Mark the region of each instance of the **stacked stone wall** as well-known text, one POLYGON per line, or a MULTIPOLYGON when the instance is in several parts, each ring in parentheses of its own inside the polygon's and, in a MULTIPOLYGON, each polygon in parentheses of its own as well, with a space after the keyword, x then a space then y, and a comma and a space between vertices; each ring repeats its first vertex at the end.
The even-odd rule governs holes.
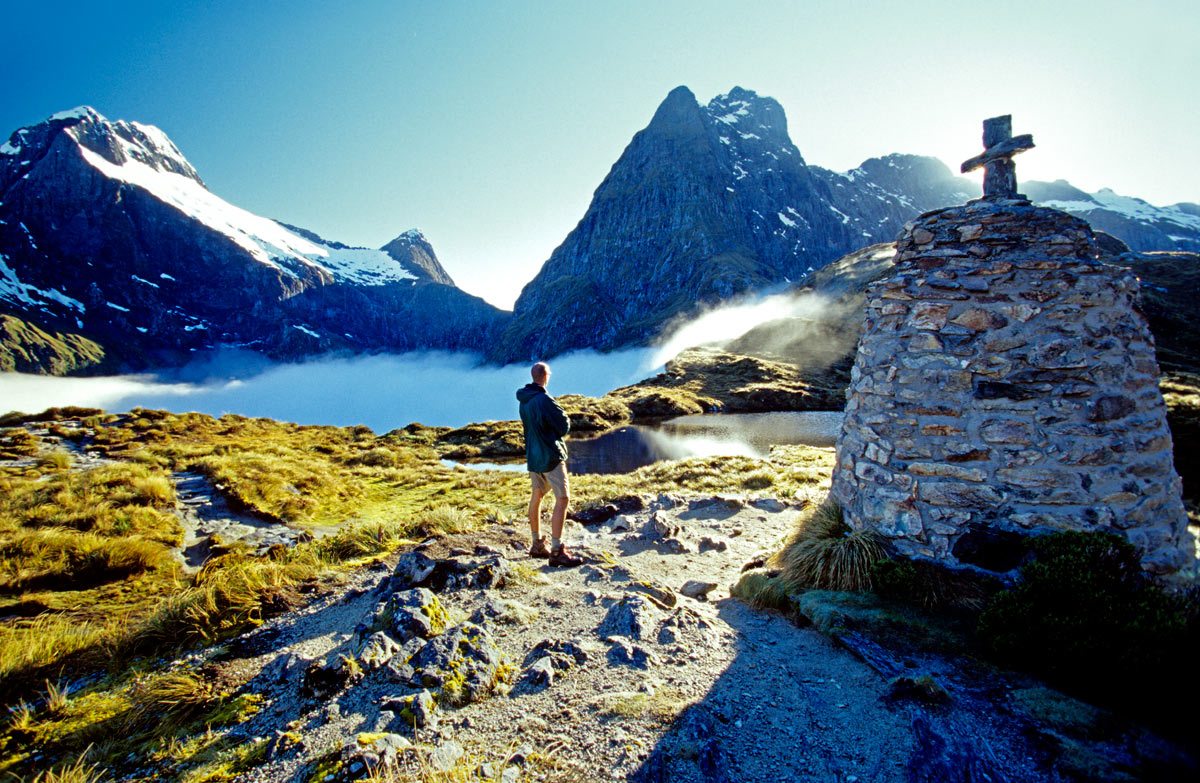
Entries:
POLYGON ((869 288, 865 327, 853 370, 832 490, 853 528, 872 527, 890 538, 901 553, 950 561, 965 561, 963 542, 979 531, 1112 530, 1122 533, 1143 552, 1143 567, 1158 575, 1176 572, 1193 560, 1150 331, 1135 305, 1138 282, 1128 270, 1098 262, 1099 249, 1087 223, 1061 212, 1016 201, 980 201, 922 216, 900 237, 895 273, 869 288))

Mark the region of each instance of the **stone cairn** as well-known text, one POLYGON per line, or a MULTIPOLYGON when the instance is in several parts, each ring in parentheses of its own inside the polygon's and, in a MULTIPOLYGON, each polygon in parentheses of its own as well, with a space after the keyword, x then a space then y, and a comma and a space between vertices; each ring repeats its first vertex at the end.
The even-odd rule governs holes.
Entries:
POLYGON ((1100 262, 1097 241, 1087 223, 1061 211, 1034 206, 1017 192, 1011 155, 1034 146, 1030 136, 1012 138, 1008 116, 985 121, 984 154, 963 164, 964 170, 985 166, 984 197, 961 206, 926 213, 907 226, 897 243, 897 263, 891 275, 869 287, 865 326, 851 375, 845 422, 838 441, 832 493, 853 529, 872 528, 889 537, 900 554, 1002 572, 1016 566, 1024 535, 1054 530, 1115 531, 1141 550, 1143 569, 1160 576, 1192 569, 1193 553, 1172 452, 1151 332, 1135 305, 1139 282, 1129 270, 1100 262))

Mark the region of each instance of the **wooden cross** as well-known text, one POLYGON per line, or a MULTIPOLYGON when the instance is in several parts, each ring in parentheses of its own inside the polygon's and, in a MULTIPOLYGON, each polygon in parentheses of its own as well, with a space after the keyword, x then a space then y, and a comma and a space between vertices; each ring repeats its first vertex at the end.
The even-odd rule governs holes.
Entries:
POLYGON ((962 163, 961 172, 966 173, 984 166, 983 195, 984 199, 1006 199, 1023 198, 1017 191, 1017 184, 1012 156, 1035 146, 1030 133, 1012 138, 1011 127, 1011 114, 984 120, 983 142, 985 149, 983 153, 962 163))

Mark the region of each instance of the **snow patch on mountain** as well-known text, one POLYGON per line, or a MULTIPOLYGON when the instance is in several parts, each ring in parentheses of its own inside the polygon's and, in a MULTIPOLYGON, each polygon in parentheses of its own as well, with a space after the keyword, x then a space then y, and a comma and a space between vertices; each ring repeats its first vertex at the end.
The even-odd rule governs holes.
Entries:
POLYGON ((230 204, 207 190, 198 180, 173 171, 162 170, 153 164, 155 154, 177 159, 191 168, 172 142, 157 128, 133 123, 127 125, 143 134, 147 143, 143 146, 122 138, 126 160, 118 165, 80 143, 80 151, 87 163, 107 177, 142 189, 191 218, 228 237, 258 262, 273 268, 290 277, 298 277, 298 272, 323 272, 335 280, 367 285, 381 285, 398 281, 416 279, 403 266, 382 251, 359 248, 336 248, 316 243, 295 234, 274 221, 254 214, 230 204))
POLYGON ((1084 213, 1096 210, 1107 210, 1146 224, 1158 221, 1165 221, 1189 228, 1200 230, 1200 217, 1183 212, 1177 206, 1165 207, 1156 207, 1139 198, 1119 195, 1110 189, 1105 188, 1091 195, 1089 200, 1051 200, 1041 202, 1043 205, 1075 213, 1084 213))
POLYGON ((0 253, 0 299, 50 312, 49 302, 54 302, 67 309, 74 309, 81 313, 86 312, 86 307, 80 302, 55 289, 43 289, 21 282, 13 268, 8 266, 6 257, 0 253))
POLYGON ((69 120, 76 119, 97 119, 102 121, 104 118, 96 110, 89 106, 83 105, 67 110, 58 112, 47 118, 48 122, 69 120))

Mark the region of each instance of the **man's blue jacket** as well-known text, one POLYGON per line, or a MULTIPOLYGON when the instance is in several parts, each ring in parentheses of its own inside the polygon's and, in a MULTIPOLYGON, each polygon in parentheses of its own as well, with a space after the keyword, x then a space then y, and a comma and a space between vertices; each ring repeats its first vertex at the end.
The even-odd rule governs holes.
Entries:
POLYGON ((516 396, 520 404, 519 411, 524 430, 527 467, 530 472, 544 473, 553 469, 567 458, 567 448, 562 439, 570 430, 570 422, 564 411, 541 385, 530 383, 518 390, 516 396))

